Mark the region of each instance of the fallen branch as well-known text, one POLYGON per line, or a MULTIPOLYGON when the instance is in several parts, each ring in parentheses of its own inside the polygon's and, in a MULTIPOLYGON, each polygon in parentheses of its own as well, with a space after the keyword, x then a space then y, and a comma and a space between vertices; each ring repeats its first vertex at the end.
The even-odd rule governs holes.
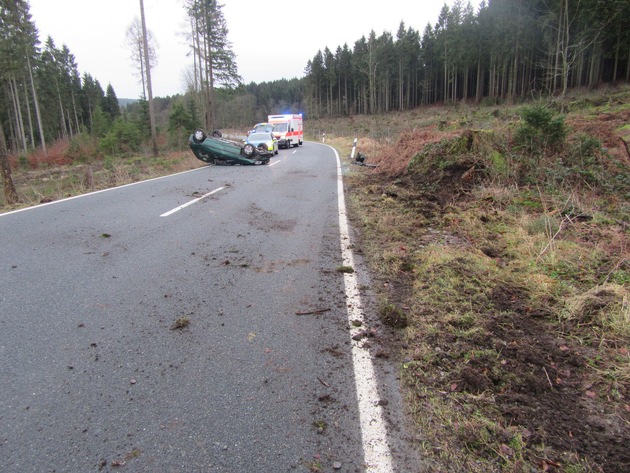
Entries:
POLYGON ((323 309, 317 309, 312 311, 296 312, 296 315, 308 315, 319 314, 330 311, 330 308, 325 308, 323 309))
POLYGON ((551 380, 547 371, 545 367, 543 365, 543 369, 544 371, 550 386, 553 391, 553 387, 554 388, 551 380))
POLYGON ((330 385, 318 377, 317 376, 318 381, 322 384, 327 387, 330 387, 330 385))
POLYGON ((558 229, 554 235, 550 236, 550 239, 548 243, 542 251, 541 251, 536 260, 536 263, 540 262, 539 261, 549 248, 553 246, 557 237, 561 232, 563 229, 565 222, 573 223, 572 222, 574 221, 568 216, 564 216, 566 217, 561 221, 558 229))

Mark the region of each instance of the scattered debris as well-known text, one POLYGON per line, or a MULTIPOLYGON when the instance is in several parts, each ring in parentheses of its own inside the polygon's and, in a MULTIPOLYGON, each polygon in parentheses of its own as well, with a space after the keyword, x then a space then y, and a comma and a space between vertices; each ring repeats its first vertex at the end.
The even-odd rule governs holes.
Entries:
POLYGON ((389 354, 386 350, 382 349, 379 349, 375 354, 374 356, 377 358, 383 359, 387 359, 389 358, 389 354))
POLYGON ((303 311, 297 312, 294 314, 299 315, 310 315, 319 314, 327 312, 331 310, 330 308, 324 308, 320 309, 316 309, 311 311, 303 311))
POLYGON ((340 350, 338 346, 333 346, 335 347, 329 347, 322 350, 322 353, 326 352, 337 358, 341 358, 345 356, 343 351, 340 350))
POLYGON ((376 164, 369 164, 365 162, 367 158, 365 155, 360 152, 358 152, 356 156, 354 161, 351 163, 356 165, 366 167, 375 168, 379 166, 376 164))
POLYGON ((330 385, 321 379, 322 378, 317 377, 318 381, 322 384, 327 387, 330 387, 330 385))
POLYGON ((188 327, 190 323, 190 319, 187 317, 179 317, 181 318, 176 319, 173 324, 172 323, 171 330, 173 330, 182 329, 188 327))
POLYGON ((324 433, 328 426, 328 425, 325 421, 321 420, 317 420, 313 422, 313 426, 316 428, 317 432, 317 433, 322 434, 324 433))

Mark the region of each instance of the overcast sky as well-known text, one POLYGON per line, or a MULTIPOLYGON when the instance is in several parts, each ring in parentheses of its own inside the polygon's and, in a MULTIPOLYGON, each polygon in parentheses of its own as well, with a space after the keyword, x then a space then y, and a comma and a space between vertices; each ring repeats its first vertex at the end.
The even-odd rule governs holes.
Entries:
MULTIPOLYGON (((223 12, 229 29, 228 38, 236 55, 238 70, 245 83, 270 81, 303 77, 306 64, 318 51, 328 47, 333 52, 346 42, 351 50, 356 40, 368 35, 372 29, 379 35, 386 31, 395 37, 400 21, 422 33, 427 23, 435 24, 441 8, 445 3, 451 6, 455 0, 387 0, 383 2, 371 2, 364 0, 316 0, 305 2, 300 0, 264 2, 257 0, 222 0, 223 12)), ((136 17, 140 18, 140 0, 29 0, 32 18, 39 31, 40 40, 43 44, 48 36, 52 37, 57 47, 66 44, 75 57, 81 74, 87 72, 100 82, 104 90, 111 83, 118 98, 138 98, 141 94, 141 86, 125 42, 126 30, 136 17)), ((157 43, 158 64, 152 74, 153 96, 162 97, 185 92, 184 71, 192 66, 192 58, 183 36, 188 30, 182 0, 144 0, 146 23, 157 43)), ((470 0, 476 10, 480 0, 470 0)))

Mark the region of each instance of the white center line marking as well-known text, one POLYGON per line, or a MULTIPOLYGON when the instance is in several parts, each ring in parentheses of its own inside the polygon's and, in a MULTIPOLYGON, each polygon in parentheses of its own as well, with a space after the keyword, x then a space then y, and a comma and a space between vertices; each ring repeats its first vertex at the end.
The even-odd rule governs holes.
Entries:
POLYGON ((195 203, 203 199, 224 189, 226 188, 224 187, 220 187, 196 199, 190 201, 171 210, 167 212, 160 215, 160 217, 167 217, 186 207, 195 203))

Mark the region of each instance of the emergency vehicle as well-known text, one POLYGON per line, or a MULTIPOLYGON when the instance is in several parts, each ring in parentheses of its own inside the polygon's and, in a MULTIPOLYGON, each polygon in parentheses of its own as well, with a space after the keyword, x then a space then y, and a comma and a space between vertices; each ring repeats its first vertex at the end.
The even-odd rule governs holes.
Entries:
POLYGON ((274 126, 273 133, 276 138, 277 138, 279 147, 285 147, 288 149, 292 146, 296 147, 303 144, 303 120, 301 114, 289 114, 285 115, 268 115, 268 122, 274 126))

